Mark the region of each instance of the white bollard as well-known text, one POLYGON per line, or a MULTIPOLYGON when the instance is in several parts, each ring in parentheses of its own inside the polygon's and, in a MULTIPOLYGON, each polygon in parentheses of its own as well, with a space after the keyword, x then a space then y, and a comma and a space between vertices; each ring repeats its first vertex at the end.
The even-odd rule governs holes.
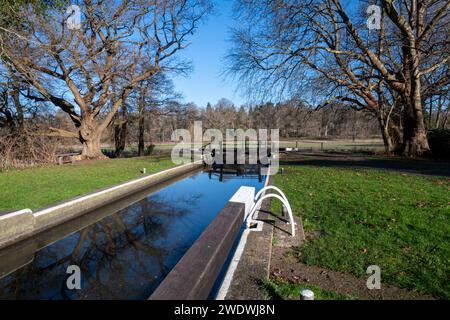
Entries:
POLYGON ((300 295, 301 300, 314 300, 314 292, 310 290, 306 289, 305 290, 301 290, 300 295))
POLYGON ((146 172, 146 168, 143 168, 142 173, 145 174, 146 174, 147 170, 146 172))

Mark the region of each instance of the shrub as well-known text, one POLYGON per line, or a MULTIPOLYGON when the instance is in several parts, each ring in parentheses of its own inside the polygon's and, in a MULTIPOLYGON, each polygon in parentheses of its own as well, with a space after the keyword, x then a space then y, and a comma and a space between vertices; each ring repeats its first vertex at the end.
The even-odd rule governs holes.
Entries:
POLYGON ((148 156, 152 154, 154 150, 155 146, 156 145, 152 144, 148 146, 145 149, 145 155, 148 156))
POLYGON ((15 168, 25 168, 40 165, 54 163, 56 162, 56 153, 59 143, 59 139, 52 137, 48 137, 26 133, 13 132, 13 133, 1 131, 2 138, 0 140, 0 171, 15 168))
POLYGON ((446 158, 450 158, 450 129, 434 129, 428 131, 428 136, 430 147, 432 154, 438 157, 446 158))
POLYGON ((116 150, 108 149, 103 149, 101 150, 104 155, 110 158, 115 158, 117 157, 115 151, 116 150))

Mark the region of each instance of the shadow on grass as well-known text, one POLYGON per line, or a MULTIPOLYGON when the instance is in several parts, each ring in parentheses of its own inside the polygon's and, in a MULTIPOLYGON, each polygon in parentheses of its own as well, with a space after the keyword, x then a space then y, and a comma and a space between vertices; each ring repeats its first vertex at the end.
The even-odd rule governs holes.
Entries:
POLYGON ((291 158, 281 160, 279 165, 303 165, 323 167, 350 168, 361 168, 378 169, 401 172, 435 176, 439 176, 450 177, 450 166, 448 162, 437 162, 426 160, 400 159, 396 158, 391 159, 387 158, 370 158, 351 155, 329 154, 302 155, 300 154, 296 157, 290 156, 291 158))

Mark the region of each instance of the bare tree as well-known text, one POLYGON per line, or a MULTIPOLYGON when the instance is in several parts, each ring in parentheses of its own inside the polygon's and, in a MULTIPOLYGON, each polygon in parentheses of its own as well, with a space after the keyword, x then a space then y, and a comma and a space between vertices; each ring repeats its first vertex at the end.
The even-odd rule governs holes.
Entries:
POLYGON ((143 156, 145 153, 145 143, 146 121, 149 117, 157 117, 171 114, 174 111, 166 108, 170 103, 179 99, 180 95, 174 91, 173 82, 163 73, 158 73, 156 76, 141 83, 138 89, 138 92, 136 96, 137 100, 137 110, 138 132, 138 152, 139 156, 143 156))
POLYGON ((65 8, 54 8, 43 13, 34 10, 29 6, 21 6, 19 14, 27 18, 27 23, 14 27, 0 29, 0 35, 2 43, 2 60, 17 72, 39 94, 26 96, 37 101, 48 101, 68 114, 76 129, 72 131, 55 128, 51 128, 54 135, 78 138, 83 145, 82 155, 89 158, 104 158, 100 148, 102 134, 110 124, 127 97, 141 82, 152 77, 159 72, 172 70, 181 66, 175 59, 175 54, 188 45, 187 39, 196 29, 200 21, 210 10, 209 0, 125 0, 115 1, 113 5, 109 1, 97 0, 84 0, 80 5, 83 16, 81 27, 76 30, 69 30, 66 24, 65 8))
POLYGON ((352 23, 348 15, 338 0, 333 0, 338 13, 356 45, 367 58, 370 64, 379 72, 379 76, 394 90, 400 94, 405 108, 404 143, 404 149, 410 156, 420 155, 429 151, 429 147, 425 125, 422 95, 422 76, 433 72, 441 66, 448 63, 448 29, 449 25, 448 14, 450 7, 450 1, 411 0, 407 1, 381 0, 380 2, 390 21, 399 35, 398 39, 401 43, 402 63, 401 73, 389 71, 388 66, 383 60, 378 58, 370 48, 365 44, 361 36, 352 23), (446 35, 443 39, 436 35, 440 33, 446 35))
POLYGON ((229 57, 231 73, 239 75, 241 81, 245 81, 248 87, 254 86, 257 90, 266 93, 264 89, 287 92, 291 95, 310 95, 306 100, 322 99, 321 105, 333 104, 367 110, 375 115, 379 121, 387 152, 392 149, 391 133, 401 131, 401 146, 399 151, 414 156, 429 152, 423 113, 423 89, 421 85, 422 77, 448 66, 448 35, 445 31, 448 26, 447 13, 450 1, 411 0, 407 1, 367 1, 361 13, 355 5, 345 9, 339 0, 279 1, 265 1, 241 0, 238 9, 245 24, 234 32, 234 47, 229 57), (369 4, 378 3, 382 8, 381 30, 375 32, 367 28, 365 10, 369 4), (392 117, 395 113, 400 123, 393 124, 392 117))

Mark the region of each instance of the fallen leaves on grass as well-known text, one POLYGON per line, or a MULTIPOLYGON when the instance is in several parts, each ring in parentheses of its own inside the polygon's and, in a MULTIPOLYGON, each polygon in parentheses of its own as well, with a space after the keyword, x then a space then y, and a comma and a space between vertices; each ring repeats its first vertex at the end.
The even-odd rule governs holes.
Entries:
POLYGON ((427 204, 423 201, 419 201, 417 202, 416 203, 416 207, 420 208, 426 205, 427 204))

